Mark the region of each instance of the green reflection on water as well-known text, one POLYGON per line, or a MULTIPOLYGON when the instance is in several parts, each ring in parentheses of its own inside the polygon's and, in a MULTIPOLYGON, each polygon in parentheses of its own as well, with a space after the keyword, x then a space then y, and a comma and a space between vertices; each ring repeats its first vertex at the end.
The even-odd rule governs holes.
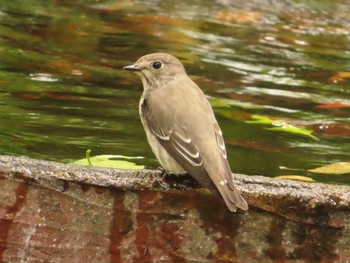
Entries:
MULTIPOLYGON (((272 11, 271 4, 264 1, 254 7, 246 1, 237 1, 234 5, 223 1, 207 1, 182 4, 174 1, 151 1, 146 4, 138 1, 35 1, 0 1, 0 154, 23 154, 37 158, 64 161, 71 161, 83 158, 86 149, 91 148, 96 155, 107 154, 120 154, 128 156, 144 156, 143 164, 153 168, 159 166, 147 144, 138 115, 138 101, 142 91, 141 83, 136 76, 121 71, 122 66, 127 65, 146 53, 159 51, 172 53, 183 61, 189 74, 208 95, 218 99, 214 108, 225 136, 229 158, 233 171, 248 174, 259 174, 274 176, 289 173, 278 167, 283 166, 307 170, 321 165, 350 160, 350 124, 348 107, 326 107, 336 101, 349 106, 350 81, 346 78, 336 83, 329 80, 336 72, 349 71, 350 4, 345 1, 324 1, 320 4, 310 1, 295 1, 290 4, 277 0, 272 11), (254 115, 261 115, 283 120, 296 126, 313 131, 320 141, 267 130, 260 126, 246 123, 254 115)), ((312 175, 301 172, 319 181, 338 183, 350 183, 349 175, 337 176, 312 175)))

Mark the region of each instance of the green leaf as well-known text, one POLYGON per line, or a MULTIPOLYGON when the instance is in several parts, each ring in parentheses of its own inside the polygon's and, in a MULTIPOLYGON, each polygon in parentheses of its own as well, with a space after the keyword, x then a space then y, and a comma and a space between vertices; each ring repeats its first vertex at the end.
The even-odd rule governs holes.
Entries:
POLYGON ((118 155, 98 155, 100 156, 96 156, 88 158, 78 160, 73 163, 90 166, 106 167, 124 169, 134 169, 138 170, 140 169, 144 169, 144 165, 138 165, 130 161, 122 160, 119 159, 129 159, 127 160, 136 159, 140 159, 144 157, 133 157, 118 155))
POLYGON ((252 115, 252 121, 245 121, 248 123, 259 124, 270 125, 275 126, 270 128, 265 128, 266 130, 277 131, 285 132, 299 135, 309 137, 313 139, 318 141, 319 139, 313 135, 312 136, 313 130, 308 129, 304 128, 300 128, 287 123, 283 120, 275 120, 268 118, 270 117, 259 115, 252 115))
POLYGON ((279 126, 271 128, 266 128, 267 130, 278 131, 286 132, 300 135, 312 138, 314 140, 318 141, 319 139, 313 135, 312 136, 313 131, 308 129, 295 127, 295 126, 288 124, 284 123, 286 124, 279 126))
POLYGON ((350 162, 340 162, 336 163, 323 166, 313 169, 308 170, 309 172, 323 174, 332 174, 339 175, 346 174, 350 173, 350 162))
POLYGON ((260 115, 253 115, 250 117, 254 120, 250 121, 246 121, 246 123, 259 124, 271 124, 275 121, 273 120, 268 117, 260 115))

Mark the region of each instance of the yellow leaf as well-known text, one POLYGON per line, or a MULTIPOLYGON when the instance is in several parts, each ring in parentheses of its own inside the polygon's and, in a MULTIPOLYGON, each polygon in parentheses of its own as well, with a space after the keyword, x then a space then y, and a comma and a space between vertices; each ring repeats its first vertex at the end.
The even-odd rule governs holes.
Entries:
POLYGON ((337 83, 338 82, 342 82, 346 80, 344 79, 349 79, 350 77, 350 72, 339 72, 333 76, 330 79, 329 77, 329 81, 337 83))
POLYGON ((340 162, 332 164, 330 164, 313 169, 307 171, 314 173, 327 174, 336 174, 338 175, 350 173, 350 162, 340 162))
POLYGON ((316 181, 312 179, 312 178, 304 176, 296 175, 281 175, 283 176, 278 176, 274 178, 281 179, 286 179, 295 180, 307 182, 314 182, 316 181))

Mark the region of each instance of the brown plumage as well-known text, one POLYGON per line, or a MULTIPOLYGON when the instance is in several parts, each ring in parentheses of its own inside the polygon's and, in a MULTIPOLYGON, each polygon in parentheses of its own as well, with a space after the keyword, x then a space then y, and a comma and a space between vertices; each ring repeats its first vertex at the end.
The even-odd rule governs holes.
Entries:
POLYGON ((170 173, 180 174, 187 172, 204 187, 208 188, 215 195, 222 198, 230 211, 235 211, 239 208, 247 211, 248 205, 233 184, 231 171, 228 161, 224 142, 221 130, 215 118, 212 108, 201 89, 188 77, 182 64, 177 58, 169 54, 161 53, 156 53, 143 56, 133 65, 124 67, 123 69, 136 72, 142 80, 144 91, 141 98, 139 108, 140 117, 146 133, 148 141, 153 151, 163 168, 170 173))

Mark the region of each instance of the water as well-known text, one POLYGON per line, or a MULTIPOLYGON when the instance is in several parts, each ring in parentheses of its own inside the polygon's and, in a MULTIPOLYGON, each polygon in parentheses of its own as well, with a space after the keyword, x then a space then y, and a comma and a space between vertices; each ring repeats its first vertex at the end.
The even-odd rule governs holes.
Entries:
POLYGON ((337 176, 313 175, 304 171, 282 170, 281 166, 305 170, 336 162, 348 162, 350 158, 350 98, 350 80, 346 72, 350 72, 350 4, 346 1, 233 1, 191 1, 184 3, 176 1, 74 1, 0 1, 0 154, 26 155, 34 158, 70 162, 84 157, 86 149, 92 149, 92 155, 117 154, 146 157, 139 161, 154 169, 159 166, 147 143, 138 115, 138 101, 142 91, 140 80, 133 74, 120 70, 123 66, 131 64, 144 54, 154 52, 169 52, 180 58, 191 77, 213 101, 214 110, 224 134, 232 170, 239 173, 272 176, 287 174, 307 175, 317 181, 344 184, 350 184, 350 175, 337 176), (272 126, 248 123, 254 114, 284 121, 297 127, 309 129, 319 140, 296 134, 267 130, 272 126))

